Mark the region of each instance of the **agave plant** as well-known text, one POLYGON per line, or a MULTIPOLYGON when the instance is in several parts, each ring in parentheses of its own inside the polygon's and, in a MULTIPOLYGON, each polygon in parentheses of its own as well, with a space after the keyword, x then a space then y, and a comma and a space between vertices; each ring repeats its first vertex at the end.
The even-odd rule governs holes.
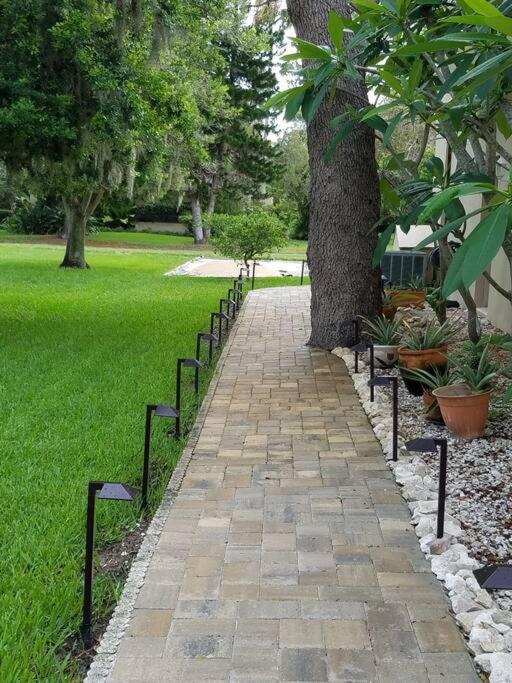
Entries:
POLYGON ((463 362, 456 368, 455 373, 458 380, 467 384, 473 393, 484 393, 492 389, 494 379, 500 374, 498 367, 489 357, 489 344, 487 344, 484 349, 480 351, 478 363, 475 368, 475 363, 467 362, 463 362))
POLYGON ((367 331, 370 337, 377 343, 384 346, 397 346, 401 338, 401 333, 400 329, 401 325, 400 321, 390 321, 383 315, 371 319, 363 317, 363 320, 367 331))
POLYGON ((440 348, 447 345, 460 331, 460 327, 455 325, 451 321, 447 321, 441 325, 439 325, 433 321, 429 321, 425 327, 421 328, 412 327, 404 321, 403 323, 407 330, 404 336, 404 345, 408 348, 415 351, 440 348))
MULTIPOLYGON (((453 384, 455 376, 453 371, 448 365, 442 368, 433 367, 428 370, 417 368, 418 369, 409 368, 411 369, 402 368, 402 374, 408 379, 420 383, 424 391, 427 390, 431 394, 435 389, 453 384)), ((438 402, 436 398, 432 396, 429 406, 425 402, 425 412, 427 416, 432 415, 438 408, 438 402)))
POLYGON ((425 289, 425 285, 423 276, 417 275, 410 279, 408 286, 409 289, 417 291, 421 291, 425 289))

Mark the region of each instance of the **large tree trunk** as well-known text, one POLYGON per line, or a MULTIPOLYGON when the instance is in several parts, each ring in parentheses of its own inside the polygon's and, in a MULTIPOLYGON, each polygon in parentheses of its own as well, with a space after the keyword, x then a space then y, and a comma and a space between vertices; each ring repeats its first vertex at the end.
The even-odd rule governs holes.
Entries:
POLYGON ((210 190, 206 216, 206 224, 203 226, 204 238, 205 243, 207 243, 211 236, 211 220, 214 213, 216 204, 217 193, 213 186, 210 190))
MULTIPOLYGON (((308 127, 308 147, 311 179, 308 260, 312 289, 311 318, 312 324, 311 345, 327 349, 354 342, 354 327, 349 321, 358 315, 375 315, 381 308, 380 271, 372 268, 372 258, 378 236, 370 230, 380 216, 380 194, 373 133, 367 126, 359 126, 339 148, 329 164, 324 159, 324 154, 333 137, 331 120, 350 105, 358 109, 368 103, 366 88, 362 82, 347 80, 338 82, 338 87, 332 98, 328 97, 308 127)), ((330 43, 327 27, 329 11, 335 10, 344 15, 348 15, 347 3, 342 0, 287 0, 289 14, 298 37, 319 44, 330 43)))
POLYGON ((199 196, 197 190, 193 189, 190 193, 190 195, 192 218, 192 222, 194 237, 194 242, 197 244, 204 244, 204 236, 202 222, 201 208, 199 196))
POLYGON ((83 269, 88 267, 85 257, 85 238, 87 219, 88 217, 83 210, 81 203, 72 200, 64 199, 63 202, 66 220, 66 228, 68 232, 65 255, 63 261, 60 266, 62 268, 78 268, 83 269))

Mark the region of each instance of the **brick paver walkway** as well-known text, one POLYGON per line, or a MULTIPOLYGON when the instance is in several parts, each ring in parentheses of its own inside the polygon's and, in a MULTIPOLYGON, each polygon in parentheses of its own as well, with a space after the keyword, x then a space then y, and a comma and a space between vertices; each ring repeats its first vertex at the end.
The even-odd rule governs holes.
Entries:
POLYGON ((178 498, 173 505, 120 648, 113 675, 115 681, 163 682, 346 681, 466 683, 478 681, 458 630, 449 613, 443 590, 430 572, 409 522, 409 513, 390 474, 342 361, 332 354, 307 348, 309 309, 308 288, 267 289, 249 295, 221 371, 221 375, 178 498))

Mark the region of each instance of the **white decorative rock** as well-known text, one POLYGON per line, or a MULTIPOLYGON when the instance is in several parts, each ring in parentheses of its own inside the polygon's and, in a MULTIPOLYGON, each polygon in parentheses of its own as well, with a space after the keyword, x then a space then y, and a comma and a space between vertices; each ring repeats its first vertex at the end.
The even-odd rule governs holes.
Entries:
POLYGON ((512 655, 504 653, 496 653, 490 655, 490 683, 512 683, 512 655))
POLYGON ((466 592, 467 593, 455 594, 451 599, 452 607, 455 614, 462 613, 467 613, 476 612, 481 609, 480 605, 475 602, 472 598, 470 594, 466 592))
POLYGON ((469 646, 472 651, 476 653, 483 652, 499 652, 505 650, 505 641, 503 636, 496 630, 490 627, 484 627, 474 626, 470 633, 469 646))

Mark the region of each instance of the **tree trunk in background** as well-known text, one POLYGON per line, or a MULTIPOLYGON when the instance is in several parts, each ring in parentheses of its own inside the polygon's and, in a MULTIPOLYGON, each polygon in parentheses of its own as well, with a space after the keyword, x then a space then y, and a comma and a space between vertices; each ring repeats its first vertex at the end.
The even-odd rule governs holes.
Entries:
POLYGON ((204 243, 204 236, 202 222, 201 209, 199 196, 197 190, 192 190, 190 194, 191 207, 192 217, 192 223, 194 236, 194 240, 196 244, 200 244, 204 243))
POLYGON ((66 249, 64 259, 60 266, 62 268, 77 268, 82 269, 89 268, 85 258, 85 238, 88 215, 84 210, 81 202, 67 199, 63 199, 63 203, 66 220, 66 228, 68 231, 66 249))
POLYGON ((215 211, 215 208, 217 196, 216 190, 212 188, 210 191, 206 216, 206 223, 204 227, 204 240, 207 244, 211 236, 211 219, 215 211))
MULTIPOLYGON (((324 160, 324 154, 333 137, 332 120, 350 105, 357 109, 369 103, 364 83, 347 80, 340 82, 333 98, 327 97, 308 129, 308 145, 311 180, 308 259, 312 292, 311 313, 312 331, 310 345, 330 350, 336 346, 349 345, 354 341, 353 325, 348 321, 358 315, 376 315, 381 309, 380 272, 372 267, 372 259, 378 236, 369 231, 380 216, 380 193, 373 132, 366 126, 358 127, 338 149, 330 164, 324 160)), ((319 44, 330 44, 327 26, 329 11, 334 10, 348 17, 347 3, 342 0, 288 0, 288 11, 298 37, 319 44)))

